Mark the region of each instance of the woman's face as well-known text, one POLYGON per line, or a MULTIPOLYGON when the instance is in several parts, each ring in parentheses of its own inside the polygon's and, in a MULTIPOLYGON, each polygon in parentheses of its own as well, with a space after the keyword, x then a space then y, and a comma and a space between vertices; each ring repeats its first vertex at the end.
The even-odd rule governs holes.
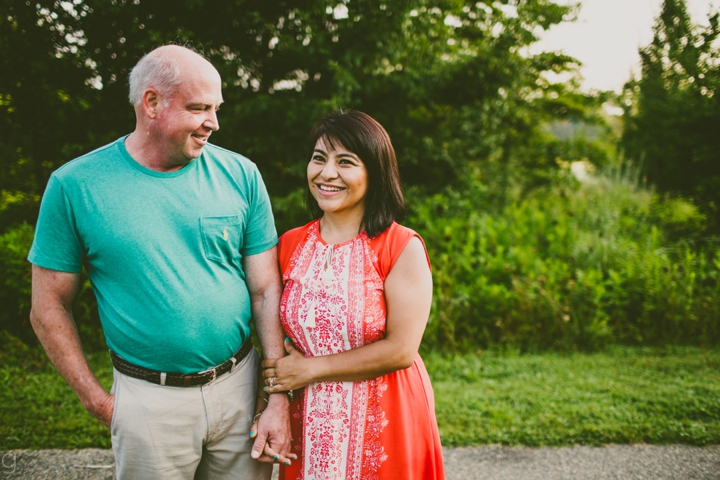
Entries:
POLYGON ((335 148, 329 147, 321 137, 317 142, 311 159, 307 167, 307 174, 310 191, 322 211, 326 213, 356 216, 362 217, 365 210, 365 197, 367 192, 368 180, 367 170, 362 160, 355 154, 347 150, 337 142, 334 143, 335 148))

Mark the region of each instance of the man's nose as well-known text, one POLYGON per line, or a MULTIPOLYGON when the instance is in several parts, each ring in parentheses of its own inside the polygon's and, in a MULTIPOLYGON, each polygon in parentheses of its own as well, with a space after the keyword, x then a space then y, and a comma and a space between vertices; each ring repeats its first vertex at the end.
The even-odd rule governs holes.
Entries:
POLYGON ((215 131, 219 130, 219 123, 216 110, 208 110, 208 113, 206 119, 203 123, 205 127, 215 131))

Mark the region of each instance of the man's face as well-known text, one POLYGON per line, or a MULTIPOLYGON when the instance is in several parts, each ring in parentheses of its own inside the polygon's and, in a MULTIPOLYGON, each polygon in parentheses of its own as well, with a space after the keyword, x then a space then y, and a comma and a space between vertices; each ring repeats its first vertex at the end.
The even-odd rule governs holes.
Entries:
POLYGON ((207 143, 212 132, 219 129, 217 111, 222 102, 221 83, 219 75, 210 65, 205 68, 195 68, 183 74, 181 83, 174 92, 167 98, 161 98, 161 104, 155 124, 160 143, 157 147, 162 148, 162 156, 166 158, 169 166, 182 166, 201 155, 203 148, 207 143))

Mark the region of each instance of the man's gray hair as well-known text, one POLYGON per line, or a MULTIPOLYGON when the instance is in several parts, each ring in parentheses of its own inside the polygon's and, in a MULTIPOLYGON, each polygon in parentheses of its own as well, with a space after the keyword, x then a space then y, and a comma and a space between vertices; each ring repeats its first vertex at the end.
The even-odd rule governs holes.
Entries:
POLYGON ((129 77, 129 100, 132 106, 137 106, 141 105, 143 92, 150 87, 156 88, 162 96, 166 105, 179 83, 180 69, 176 61, 172 56, 159 54, 154 50, 142 57, 141 59, 131 71, 129 77))

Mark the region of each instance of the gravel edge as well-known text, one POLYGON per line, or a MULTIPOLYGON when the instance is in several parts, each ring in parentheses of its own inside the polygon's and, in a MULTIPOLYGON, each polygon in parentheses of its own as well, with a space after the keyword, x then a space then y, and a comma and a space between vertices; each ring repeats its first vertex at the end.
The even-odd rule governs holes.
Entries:
MULTIPOLYGON (((646 445, 612 445, 604 447, 586 447, 536 448, 493 446, 444 448, 444 457, 447 480, 686 480, 720 480, 720 445, 701 447, 677 445, 662 446, 646 445)), ((114 458, 111 450, 97 449, 75 450, 22 450, 0 451, 0 478, 18 479, 87 480, 109 480, 114 478, 114 458)), ((272 477, 277 478, 277 471, 272 477)))

